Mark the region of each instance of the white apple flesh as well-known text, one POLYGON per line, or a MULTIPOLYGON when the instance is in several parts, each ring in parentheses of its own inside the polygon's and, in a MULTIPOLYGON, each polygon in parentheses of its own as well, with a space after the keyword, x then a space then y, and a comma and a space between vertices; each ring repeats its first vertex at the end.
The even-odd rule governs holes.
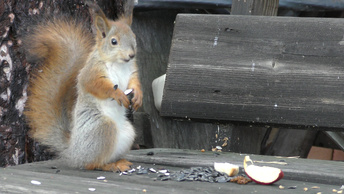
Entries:
POLYGON ((239 170, 239 166, 237 165, 232 164, 228 163, 216 163, 215 161, 214 165, 214 169, 219 172, 224 173, 228 174, 226 175, 233 177, 231 176, 236 176, 238 174, 239 170))
POLYGON ((264 166, 258 166, 254 165, 252 160, 251 160, 249 156, 245 156, 244 163, 244 168, 246 175, 256 183, 266 185, 274 183, 283 178, 284 174, 281 169, 272 167, 264 166), (247 162, 251 162, 251 164, 247 164, 247 162))

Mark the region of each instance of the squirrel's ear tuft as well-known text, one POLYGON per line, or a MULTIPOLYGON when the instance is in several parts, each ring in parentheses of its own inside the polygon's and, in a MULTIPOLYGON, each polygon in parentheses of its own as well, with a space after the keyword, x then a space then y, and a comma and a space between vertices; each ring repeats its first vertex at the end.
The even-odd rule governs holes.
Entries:
POLYGON ((97 31, 92 33, 98 34, 102 36, 102 38, 105 38, 108 33, 109 29, 110 31, 110 26, 104 13, 99 6, 95 3, 89 0, 87 0, 86 3, 88 5, 90 14, 91 14, 93 22, 92 29, 93 31, 97 31), (95 26, 96 30, 94 28, 95 26))
POLYGON ((89 0, 87 0, 86 3, 88 5, 89 11, 93 19, 93 20, 97 17, 95 16, 99 16, 105 18, 106 18, 106 17, 103 11, 102 10, 96 3, 89 0))
POLYGON ((121 19, 130 26, 131 26, 132 22, 133 15, 133 11, 135 4, 135 0, 126 0, 124 3, 123 10, 124 8, 123 13, 123 14, 121 18, 121 19))

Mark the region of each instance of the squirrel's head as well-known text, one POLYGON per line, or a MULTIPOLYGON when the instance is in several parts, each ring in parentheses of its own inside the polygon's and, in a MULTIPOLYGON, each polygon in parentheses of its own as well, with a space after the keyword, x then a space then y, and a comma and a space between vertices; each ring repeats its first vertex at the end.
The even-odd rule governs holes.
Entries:
POLYGON ((97 17, 95 22, 97 30, 97 35, 96 39, 97 41, 97 45, 99 53, 104 60, 110 62, 122 63, 126 63, 134 59, 136 55, 136 36, 132 31, 128 23, 124 22, 127 20, 110 21, 101 17, 97 17))
POLYGON ((87 1, 93 20, 93 28, 96 32, 96 45, 100 55, 102 59, 108 62, 125 63, 135 59, 136 53, 136 38, 130 27, 132 23, 132 18, 134 6, 134 0, 126 0, 123 6, 124 11, 122 16, 120 16, 118 20, 114 21, 108 19, 98 5, 97 5, 91 1, 87 1))

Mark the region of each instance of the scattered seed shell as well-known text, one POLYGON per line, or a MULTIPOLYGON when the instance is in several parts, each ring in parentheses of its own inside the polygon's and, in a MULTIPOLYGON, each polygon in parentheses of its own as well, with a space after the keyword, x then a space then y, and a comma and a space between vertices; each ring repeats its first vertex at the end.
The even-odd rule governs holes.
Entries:
POLYGON ((220 146, 216 146, 216 149, 221 150, 222 150, 222 147, 220 146))
POLYGON ((202 149, 201 152, 205 152, 205 149, 202 149))
POLYGON ((124 91, 125 96, 126 95, 130 94, 133 90, 134 89, 128 89, 124 91))
POLYGON ((154 173, 158 172, 154 169, 152 168, 149 168, 149 171, 154 173))
POLYGON ((96 191, 96 189, 94 188, 88 188, 88 190, 94 192, 92 191, 96 191))
POLYGON ((312 189, 317 189, 321 188, 317 186, 313 186, 313 187, 310 188, 312 189))
POLYGON ((338 190, 334 189, 331 191, 337 193, 337 191, 338 190))
POLYGON ((279 189, 284 189, 286 188, 282 185, 279 185, 279 189))
POLYGON ((343 193, 343 190, 341 190, 336 193, 341 194, 343 193))
POLYGON ((302 190, 307 191, 308 191, 308 188, 306 187, 302 190))
POLYGON ((165 174, 165 173, 169 172, 166 170, 160 170, 157 172, 165 174))
POLYGON ((148 174, 148 170, 143 168, 141 168, 135 173, 139 175, 145 174, 148 174))
POLYGON ((288 187, 288 189, 296 189, 298 187, 296 186, 292 186, 288 187))
POLYGON ((143 189, 142 192, 146 193, 148 191, 145 189, 143 189))
POLYGON ((96 178, 98 179, 96 180, 103 180, 107 177, 102 176, 100 176, 96 178))
POLYGON ((171 179, 171 177, 163 177, 162 176, 161 181, 166 181, 171 179))
POLYGON ((130 173, 132 173, 136 171, 134 168, 130 170, 127 171, 130 173))
POLYGON ((33 181, 32 179, 31 184, 37 185, 41 185, 41 182, 34 180, 33 181))

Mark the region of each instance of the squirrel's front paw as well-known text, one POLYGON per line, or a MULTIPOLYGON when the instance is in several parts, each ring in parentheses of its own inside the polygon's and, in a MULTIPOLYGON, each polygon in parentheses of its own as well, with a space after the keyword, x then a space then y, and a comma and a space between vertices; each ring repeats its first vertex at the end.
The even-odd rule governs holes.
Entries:
POLYGON ((133 88, 134 97, 133 97, 132 101, 134 110, 136 110, 140 107, 142 106, 142 100, 143 96, 142 91, 140 88, 133 88))
POLYGON ((119 105, 123 105, 124 107, 128 108, 130 103, 129 99, 127 97, 121 89, 117 88, 113 93, 111 96, 114 100, 116 100, 119 105))

